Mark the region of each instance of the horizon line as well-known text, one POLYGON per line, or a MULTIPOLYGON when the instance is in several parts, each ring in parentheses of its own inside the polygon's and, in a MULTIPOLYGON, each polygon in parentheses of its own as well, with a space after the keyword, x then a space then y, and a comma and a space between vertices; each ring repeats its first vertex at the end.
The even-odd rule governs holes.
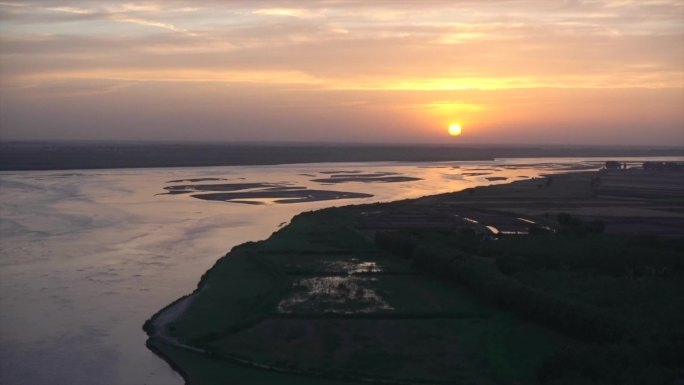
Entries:
POLYGON ((576 147, 603 148, 656 148, 679 149, 684 150, 684 145, 662 144, 601 144, 575 143, 571 144, 534 142, 528 143, 484 143, 480 142, 464 143, 422 142, 410 143, 406 142, 344 141, 316 141, 258 140, 209 140, 171 139, 167 140, 159 139, 144 139, 140 140, 132 139, 8 139, 0 138, 0 145, 14 144, 106 144, 151 145, 155 144, 166 145, 208 145, 212 146, 227 145, 262 146, 351 146, 368 147, 372 146, 421 147, 496 147, 540 147, 538 146, 572 148, 576 147))

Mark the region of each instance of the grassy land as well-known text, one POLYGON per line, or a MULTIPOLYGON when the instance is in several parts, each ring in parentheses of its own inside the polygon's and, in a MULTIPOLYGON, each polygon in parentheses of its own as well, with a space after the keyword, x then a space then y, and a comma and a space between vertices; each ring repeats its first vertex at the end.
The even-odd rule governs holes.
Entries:
POLYGON ((209 358, 205 355, 196 353, 155 340, 151 340, 147 343, 157 353, 172 360, 177 369, 182 372, 187 381, 192 384, 215 385, 222 385, 234 383, 258 385, 270 385, 274 384, 289 385, 349 385, 353 382, 290 374, 277 371, 265 370, 245 364, 230 362, 223 360, 209 358))
POLYGON ((637 383, 670 384, 684 376, 680 359, 684 354, 684 266, 682 239, 670 236, 680 230, 684 209, 677 199, 664 198, 661 189, 675 190, 682 175, 658 176, 657 181, 675 177, 675 183, 642 184, 656 179, 646 173, 627 175, 577 173, 395 203, 345 207, 301 214, 266 241, 241 245, 219 261, 203 278, 192 305, 165 332, 177 341, 207 353, 189 352, 156 335, 148 343, 183 372, 191 385, 238 382, 242 383, 346 383, 364 381, 383 383, 526 384, 622 384, 637 383), (626 236, 618 232, 624 225, 624 211, 638 207, 643 217, 629 217, 630 223, 664 231, 665 235, 626 236), (531 233, 493 237, 486 226, 512 230, 529 229, 531 233), (595 215, 605 207, 617 208, 615 217, 595 215), (579 208, 594 208, 589 215, 578 215, 579 208), (425 223, 441 224, 425 231, 425 223), (603 186, 609 186, 610 196, 605 195, 603 186), (633 197, 628 191, 640 185, 633 197))

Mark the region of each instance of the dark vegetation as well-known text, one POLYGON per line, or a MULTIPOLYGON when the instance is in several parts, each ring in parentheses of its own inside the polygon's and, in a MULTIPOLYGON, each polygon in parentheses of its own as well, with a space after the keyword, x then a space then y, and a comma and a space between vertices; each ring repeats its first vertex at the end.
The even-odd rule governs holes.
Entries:
MULTIPOLYGON (((598 232, 573 231, 550 234, 505 237, 494 241, 482 242, 476 234, 414 231, 379 232, 375 237, 377 244, 405 258, 411 258, 419 267, 466 286, 491 303, 527 318, 544 324, 578 340, 581 344, 568 344, 546 359, 537 371, 540 382, 550 384, 675 384, 684 374, 684 239, 661 239, 649 236, 635 237, 605 235, 598 232)), ((567 215, 559 215, 559 220, 565 227, 574 228, 583 226, 582 222, 567 215)))
POLYGON ((195 302, 165 332, 173 338, 205 353, 190 352, 159 338, 153 322, 146 323, 151 345, 189 374, 190 384, 273 383, 236 377, 232 364, 251 366, 282 374, 288 383, 298 383, 295 376, 323 384, 338 382, 429 384, 541 384, 545 385, 680 384, 684 378, 684 245, 681 214, 683 202, 675 193, 684 187, 680 174, 624 171, 568 174, 392 203, 342 207, 301 214, 265 241, 237 246, 202 278, 195 302), (650 232, 649 222, 659 223, 670 218, 668 231, 650 232), (505 227, 530 231, 493 234, 486 226, 505 227), (635 223, 637 231, 621 233, 623 222, 635 223), (608 217, 606 207, 617 214, 608 217))
MULTIPOLYGON (((190 384, 268 383, 233 377, 234 365, 253 365, 271 371, 317 377, 320 384, 342 381, 397 384, 514 383, 536 383, 534 370, 563 337, 484 303, 462 286, 440 279, 417 269, 413 261, 385 252, 357 229, 363 208, 349 207, 301 214, 265 242, 249 243, 235 248, 203 277, 194 301, 183 315, 168 326, 167 334, 174 340, 204 353, 180 354, 157 335, 153 321, 146 323, 146 331, 153 336, 148 343, 188 373, 207 366, 207 359, 224 363, 212 366, 215 380, 202 373, 190 375, 190 384)), ((464 239, 470 239, 470 232, 464 231, 464 239)))
POLYGON ((643 170, 658 170, 679 171, 684 170, 684 162, 658 162, 651 161, 643 163, 643 170))
POLYGON ((559 232, 563 234, 570 234, 582 236, 582 235, 597 234, 603 233, 604 229, 604 223, 600 220, 594 220, 586 222, 578 217, 574 217, 567 213, 558 213, 557 220, 559 227, 559 232))

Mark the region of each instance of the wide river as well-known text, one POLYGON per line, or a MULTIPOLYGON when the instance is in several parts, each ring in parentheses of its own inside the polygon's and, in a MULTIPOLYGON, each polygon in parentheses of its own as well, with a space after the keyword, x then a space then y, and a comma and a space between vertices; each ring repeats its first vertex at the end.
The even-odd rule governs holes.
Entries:
POLYGON ((182 379, 163 361, 146 349, 142 324, 154 313, 177 298, 194 290, 202 274, 236 244, 264 239, 298 213, 331 206, 397 200, 528 178, 569 169, 600 168, 604 159, 539 159, 503 159, 491 162, 407 163, 347 163, 265 166, 7 172, 0 173, 0 384, 166 385, 183 384, 182 379), (271 183, 289 186, 373 194, 371 198, 334 200, 285 204, 270 202, 261 205, 199 200, 185 194, 162 196, 169 181, 195 178, 220 178, 225 180, 200 183, 271 183), (342 171, 363 174, 382 172, 421 179, 394 183, 380 182, 349 182, 326 185, 313 181, 342 171))

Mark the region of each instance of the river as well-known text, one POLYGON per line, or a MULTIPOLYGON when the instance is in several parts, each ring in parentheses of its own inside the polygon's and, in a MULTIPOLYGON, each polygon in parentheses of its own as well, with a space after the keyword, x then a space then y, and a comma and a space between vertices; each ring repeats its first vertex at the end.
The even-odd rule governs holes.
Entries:
POLYGON ((403 163, 342 163, 264 166, 1 172, 0 180, 0 383, 8 385, 22 384, 123 385, 133 384, 164 385, 182 384, 182 379, 163 361, 146 349, 142 324, 156 311, 195 288, 202 274, 232 247, 246 241, 264 239, 298 213, 331 206, 397 200, 528 178, 569 169, 597 169, 604 159, 567 159, 504 159, 491 162, 403 163), (197 178, 216 178, 222 181, 186 182, 182 183, 268 183, 300 187, 372 194, 370 198, 333 200, 285 204, 266 201, 262 205, 199 200, 186 194, 168 195, 164 189, 173 180, 187 180, 197 178), (395 182, 349 182, 326 185, 311 180, 341 173, 353 174, 394 173, 419 180, 395 182))

